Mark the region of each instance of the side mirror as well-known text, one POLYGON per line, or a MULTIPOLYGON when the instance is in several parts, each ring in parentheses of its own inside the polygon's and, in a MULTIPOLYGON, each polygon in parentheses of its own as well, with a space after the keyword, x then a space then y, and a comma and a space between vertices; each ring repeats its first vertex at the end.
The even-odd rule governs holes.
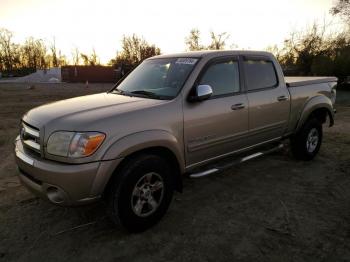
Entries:
POLYGON ((199 85, 194 88, 193 93, 189 98, 189 101, 194 102, 198 101, 197 102, 205 100, 209 98, 210 98, 213 93, 212 89, 210 85, 199 85))

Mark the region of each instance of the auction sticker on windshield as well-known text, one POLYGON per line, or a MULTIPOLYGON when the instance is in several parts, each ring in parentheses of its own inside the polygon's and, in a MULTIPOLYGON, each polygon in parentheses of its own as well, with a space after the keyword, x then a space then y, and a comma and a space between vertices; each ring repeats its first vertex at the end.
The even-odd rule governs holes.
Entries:
POLYGON ((194 65, 197 61, 199 59, 189 58, 178 58, 175 63, 178 64, 183 64, 194 65))

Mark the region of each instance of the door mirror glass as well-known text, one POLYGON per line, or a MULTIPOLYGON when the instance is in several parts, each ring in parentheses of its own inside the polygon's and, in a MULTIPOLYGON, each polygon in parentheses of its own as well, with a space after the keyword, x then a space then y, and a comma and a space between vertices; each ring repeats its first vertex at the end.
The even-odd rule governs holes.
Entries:
POLYGON ((210 85, 199 85, 194 88, 194 90, 193 95, 189 97, 189 100, 193 102, 198 101, 202 101, 207 99, 210 98, 213 93, 213 91, 210 85))

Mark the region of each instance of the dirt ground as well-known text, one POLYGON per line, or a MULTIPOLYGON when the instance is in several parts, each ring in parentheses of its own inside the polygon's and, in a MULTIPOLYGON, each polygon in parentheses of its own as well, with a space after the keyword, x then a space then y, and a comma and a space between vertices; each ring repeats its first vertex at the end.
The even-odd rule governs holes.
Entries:
POLYGON ((63 208, 54 206, 33 196, 19 184, 12 151, 12 142, 18 133, 20 117, 29 109, 41 104, 70 97, 104 91, 109 89, 112 85, 73 85, 63 84, 35 85, 34 89, 28 89, 29 85, 21 84, 0 84, 0 261, 195 261, 350 261, 350 92, 338 92, 338 109, 335 128, 325 128, 324 142, 318 156, 312 162, 304 162, 293 160, 288 149, 240 165, 218 174, 195 180, 184 178, 184 194, 177 193, 167 214, 157 226, 141 234, 129 234, 122 230, 114 227, 106 217, 101 202, 92 206, 76 208, 63 208))

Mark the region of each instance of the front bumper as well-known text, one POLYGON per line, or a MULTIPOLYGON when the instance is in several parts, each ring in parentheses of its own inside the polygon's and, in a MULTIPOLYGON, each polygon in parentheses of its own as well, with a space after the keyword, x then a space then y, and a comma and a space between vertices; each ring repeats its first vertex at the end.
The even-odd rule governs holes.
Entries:
POLYGON ((120 161, 115 160, 82 164, 66 164, 44 159, 39 156, 31 154, 24 149, 21 139, 15 140, 15 158, 20 173, 19 177, 23 185, 35 194, 55 204, 67 206, 83 204, 93 202, 99 199, 114 169, 120 161))

